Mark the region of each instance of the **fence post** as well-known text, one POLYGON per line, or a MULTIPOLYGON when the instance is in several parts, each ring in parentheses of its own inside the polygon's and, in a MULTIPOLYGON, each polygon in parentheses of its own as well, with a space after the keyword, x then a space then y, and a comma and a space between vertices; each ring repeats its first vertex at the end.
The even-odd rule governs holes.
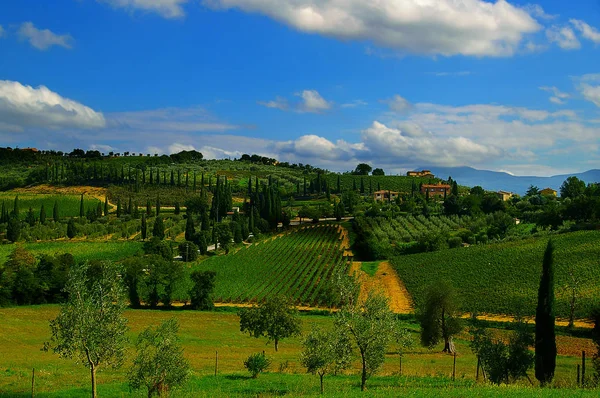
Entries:
POLYGON ((581 385, 584 386, 585 386, 585 378, 586 362, 585 360, 586 356, 585 351, 586 350, 582 351, 582 357, 581 376, 581 385))
POLYGON ((455 381, 455 377, 456 363, 456 351, 454 351, 453 360, 453 367, 452 380, 455 381))
POLYGON ((216 351, 215 360, 215 377, 217 376, 218 370, 218 351, 216 351))
POLYGON ((32 368, 32 385, 31 394, 32 398, 34 398, 35 392, 35 368, 32 368))

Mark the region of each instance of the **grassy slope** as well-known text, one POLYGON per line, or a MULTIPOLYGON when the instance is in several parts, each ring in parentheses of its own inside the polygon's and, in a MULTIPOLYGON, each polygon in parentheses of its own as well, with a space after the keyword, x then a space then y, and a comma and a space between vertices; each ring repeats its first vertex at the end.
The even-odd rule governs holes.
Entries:
MULTIPOLYGON (((430 285, 440 280, 445 280, 455 287, 462 299, 462 306, 465 310, 503 314, 515 314, 520 308, 525 315, 533 315, 535 308, 543 255, 548 239, 532 238, 525 240, 479 246, 397 257, 392 262, 417 305, 422 302, 425 290, 430 285)), ((576 314, 580 317, 586 316, 594 303, 600 295, 600 231, 584 231, 553 236, 555 247, 555 289, 557 300, 557 315, 563 317, 568 315, 568 296, 569 268, 573 269, 575 274, 581 281, 581 291, 576 314)))
MULTIPOLYGON (((180 335, 186 356, 192 366, 193 372, 190 384, 175 396, 191 396, 282 395, 297 396, 318 395, 318 380, 317 376, 306 375, 298 360, 301 346, 299 337, 281 341, 279 353, 275 353, 272 345, 265 345, 265 339, 256 339, 240 333, 238 317, 232 313, 211 313, 188 311, 170 311, 129 310, 125 313, 132 331, 129 335, 131 342, 143 328, 174 316, 180 321, 180 335), (250 353, 263 351, 274 361, 269 373, 261 376, 256 380, 248 379, 241 363, 250 353), (219 377, 214 379, 214 359, 217 349, 219 353, 219 377), (289 365, 282 374, 279 369, 285 362, 289 365)), ((68 360, 59 359, 56 355, 39 351, 43 344, 49 337, 48 321, 57 315, 58 306, 48 305, 16 308, 0 309, 2 324, 0 331, 0 396, 30 396, 31 369, 36 368, 36 396, 75 397, 88 395, 89 373, 85 368, 68 360)), ((381 375, 369 380, 369 396, 396 396, 408 393, 420 396, 503 396, 510 392, 517 396, 564 396, 575 391, 548 389, 544 391, 510 387, 475 387, 474 378, 476 361, 463 338, 456 340, 460 354, 457 359, 457 380, 455 384, 448 380, 452 366, 452 357, 441 353, 437 350, 433 352, 420 348, 409 351, 403 361, 403 373, 409 378, 392 376, 397 370, 397 357, 389 353, 381 375)), ((133 353, 130 348, 125 368, 119 370, 101 369, 98 375, 100 396, 129 396, 130 392, 125 382, 125 374, 133 353)), ((356 360, 348 377, 326 377, 326 388, 336 396, 360 396, 358 371, 359 365, 356 360)), ((556 379, 558 385, 564 386, 574 382, 574 371, 578 358, 559 356, 556 379)), ((331 328, 331 318, 320 316, 302 316, 303 328, 305 332, 315 325, 331 328)), ((416 324, 405 324, 411 329, 416 333, 416 324)), ((572 339, 574 345, 583 339, 572 339)), ((559 353, 564 347, 559 342, 559 353)))
MULTIPOLYGON (((73 255, 76 261, 97 260, 111 260, 116 261, 136 254, 142 248, 142 243, 129 241, 127 242, 93 242, 77 241, 73 242, 69 241, 53 241, 55 242, 31 243, 23 243, 18 245, 20 245, 35 255, 48 254, 56 254, 69 253, 73 255)), ((3 264, 17 245, 12 244, 10 245, 0 245, 0 264, 3 264)))

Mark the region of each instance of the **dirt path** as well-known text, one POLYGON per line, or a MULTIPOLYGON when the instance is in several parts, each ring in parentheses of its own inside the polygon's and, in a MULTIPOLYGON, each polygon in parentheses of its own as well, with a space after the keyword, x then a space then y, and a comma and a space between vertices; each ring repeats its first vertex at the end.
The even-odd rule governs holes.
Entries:
POLYGON ((413 312, 412 300, 404 285, 391 265, 388 261, 381 261, 373 278, 361 270, 362 263, 358 262, 354 262, 351 267, 350 274, 354 273, 359 279, 361 285, 360 300, 366 299, 367 295, 370 290, 381 290, 389 300, 390 309, 395 313, 402 314, 407 314, 413 312))

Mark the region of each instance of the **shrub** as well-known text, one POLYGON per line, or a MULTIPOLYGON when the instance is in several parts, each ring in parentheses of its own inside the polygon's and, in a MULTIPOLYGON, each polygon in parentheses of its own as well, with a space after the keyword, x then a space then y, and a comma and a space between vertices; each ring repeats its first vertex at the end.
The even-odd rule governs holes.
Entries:
POLYGON ((460 237, 456 236, 448 239, 448 244, 449 248, 457 248, 462 246, 462 240, 460 237))
POLYGON ((179 244, 178 249, 180 255, 181 255, 184 262, 188 262, 196 260, 198 256, 198 246, 192 242, 186 241, 179 244))
POLYGON ((253 378, 257 378, 258 374, 263 372, 270 366, 271 362, 265 355, 264 353, 256 353, 251 355, 244 361, 244 365, 251 374, 253 378))

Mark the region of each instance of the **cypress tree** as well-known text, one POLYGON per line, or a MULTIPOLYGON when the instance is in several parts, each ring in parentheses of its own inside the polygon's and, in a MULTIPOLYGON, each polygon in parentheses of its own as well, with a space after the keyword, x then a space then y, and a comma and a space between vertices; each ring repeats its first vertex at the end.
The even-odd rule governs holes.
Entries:
POLYGON ((207 210, 205 210, 201 212, 201 231, 209 231, 210 229, 210 223, 209 214, 207 210))
POLYGON ((548 243, 544 254, 541 278, 538 293, 538 302, 536 310, 535 329, 535 375, 543 387, 552 381, 555 372, 557 351, 555 335, 555 309, 554 280, 554 271, 553 256, 554 246, 551 239, 548 243))
POLYGON ((307 196, 307 189, 306 180, 306 176, 304 176, 303 183, 303 196, 307 196))
POLYGON ((158 196, 157 195, 156 204, 156 216, 158 217, 160 214, 160 200, 158 196))
POLYGON ((53 219, 56 223, 57 222, 60 220, 59 211, 58 203, 56 200, 53 207, 53 219))
POLYGON ((452 185, 451 192, 453 195, 458 196, 459 192, 458 190, 458 186, 456 181, 453 181, 452 185))
POLYGON ((187 216, 185 232, 185 240, 188 241, 192 241, 195 234, 195 231, 192 213, 188 211, 187 216))
POLYGON ((165 234, 163 221, 161 216, 157 216, 153 227, 153 237, 156 237, 160 239, 160 240, 164 239, 165 234))
POLYGON ((43 203, 42 203, 40 211, 40 222, 42 225, 45 224, 46 216, 46 211, 43 203))
POLYGON ((106 196, 105 198, 104 205, 104 216, 108 216, 109 212, 108 200, 106 196))
POLYGON ((74 219, 72 218, 70 218, 67 225, 67 236, 70 240, 71 239, 76 236, 77 232, 74 219))
POLYGON ((21 223, 19 219, 15 215, 11 215, 9 218, 7 226, 6 235, 7 239, 11 241, 11 242, 15 242, 19 239, 21 231, 21 223))
MULTIPOLYGON (((180 213, 180 207, 179 202, 175 202, 174 210, 174 214, 177 215, 181 214, 180 213)), ((186 240, 188 240, 187 238, 186 240)))
POLYGON ((133 205, 131 195, 129 198, 128 205, 127 214, 133 214, 133 205))
POLYGON ((149 183, 151 185, 153 185, 153 172, 152 168, 150 168, 149 183))
POLYGON ((13 215, 18 218, 19 214, 19 200, 18 196, 19 195, 15 196, 13 210, 13 215))
POLYGON ((356 183, 356 179, 353 178, 353 191, 356 191, 357 189, 356 183))
POLYGON ((254 233, 254 210, 255 209, 251 208, 249 214, 248 228, 251 233, 254 233))
POLYGON ((96 218, 98 218, 102 217, 103 210, 102 208, 102 204, 100 201, 97 203, 96 212, 96 218))
POLYGON ((2 207, 0 213, 0 223, 4 223, 8 221, 6 218, 6 210, 5 203, 3 200, 2 205, 2 207))
POLYGON ((26 222, 32 227, 34 226, 37 220, 33 211, 32 207, 29 207, 28 214, 27 212, 26 218, 26 222))
POLYGON ((361 176, 360 185, 360 193, 363 194, 365 193, 365 189, 364 180, 361 176))
POLYGON ((121 217, 122 210, 121 207, 121 203, 120 198, 118 198, 117 203, 117 207, 116 214, 118 218, 121 217))
POLYGON ((140 213, 137 201, 133 203, 133 217, 137 219, 138 218, 140 217, 140 213))
POLYGON ((141 225, 141 234, 142 240, 145 240, 147 237, 147 226, 146 213, 144 213, 142 214, 141 225))
POLYGON ((148 198, 146 205, 146 214, 147 216, 151 216, 152 212, 151 203, 149 199, 148 198))
POLYGON ((252 178, 251 176, 248 180, 248 196, 251 196, 252 194, 252 178))
POLYGON ((193 180, 193 191, 195 194, 197 186, 196 181, 196 171, 194 171, 193 180))

